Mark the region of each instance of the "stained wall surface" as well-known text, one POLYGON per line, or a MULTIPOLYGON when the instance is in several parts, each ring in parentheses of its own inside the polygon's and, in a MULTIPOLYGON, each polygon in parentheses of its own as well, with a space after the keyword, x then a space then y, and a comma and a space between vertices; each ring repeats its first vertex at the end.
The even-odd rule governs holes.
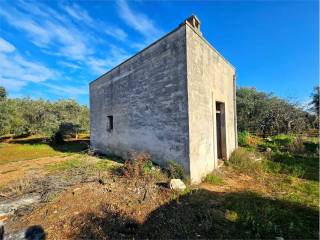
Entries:
POLYGON ((173 160, 183 165, 192 183, 198 183, 218 165, 216 130, 216 102, 224 103, 225 112, 223 116, 225 120, 223 127, 225 134, 225 157, 228 158, 237 145, 236 132, 235 85, 235 69, 202 37, 201 33, 187 22, 183 22, 178 28, 99 78, 90 84, 90 105, 91 147, 103 153, 110 153, 126 158, 128 151, 149 152, 154 161, 161 165, 165 165, 166 161, 173 160), (113 130, 107 131, 108 116, 113 116, 113 130))
POLYGON ((166 160, 174 160, 183 165, 189 173, 188 149, 188 127, 186 71, 186 49, 185 26, 181 26, 161 39, 90 84, 90 103, 91 147, 103 153, 112 153, 126 158, 129 150, 149 152, 155 162, 164 165, 166 160), (113 130, 107 132, 107 116, 113 116, 113 130))
POLYGON ((216 115, 215 102, 218 101, 225 104, 225 127, 226 134, 225 138, 226 144, 226 159, 230 156, 231 152, 236 148, 236 143, 235 94, 234 78, 235 72, 234 68, 201 36, 188 24, 186 25, 187 59, 187 75, 189 130, 189 144, 190 172, 192 183, 200 182, 202 178, 216 167, 218 163, 216 133, 216 115))

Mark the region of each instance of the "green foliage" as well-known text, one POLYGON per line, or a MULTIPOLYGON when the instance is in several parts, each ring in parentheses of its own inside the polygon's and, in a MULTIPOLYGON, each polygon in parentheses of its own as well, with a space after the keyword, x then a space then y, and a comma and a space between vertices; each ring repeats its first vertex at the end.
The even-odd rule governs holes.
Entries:
POLYGON ((238 129, 240 132, 244 131, 248 131, 257 135, 268 136, 284 133, 299 133, 311 127, 312 127, 312 116, 299 107, 297 104, 291 103, 285 100, 263 92, 259 92, 254 88, 239 88, 237 91, 237 111, 238 129))
POLYGON ((273 136, 272 139, 276 145, 278 145, 280 147, 287 147, 294 141, 294 137, 292 135, 280 134, 279 135, 273 136))
POLYGON ((0 101, 4 101, 5 100, 7 96, 6 89, 4 87, 0 86, 0 101))
POLYGON ((311 96, 312 97, 312 101, 310 103, 312 112, 313 111, 319 118, 319 104, 320 98, 319 100, 320 90, 320 86, 316 86, 316 88, 315 86, 313 92, 311 96))
POLYGON ((24 98, 16 99, 6 99, 0 102, 0 135, 11 134, 17 135, 28 134, 37 134, 52 135, 58 130, 61 123, 72 123, 73 126, 79 126, 78 129, 84 132, 89 132, 89 112, 87 107, 79 105, 75 100, 61 100, 54 102, 46 101, 41 99, 37 100, 33 100, 29 98, 24 98))
POLYGON ((215 185, 219 185, 223 184, 223 179, 220 177, 212 173, 210 174, 208 174, 204 180, 205 182, 215 185))
POLYGON ((73 136, 75 135, 77 139, 77 136, 80 131, 81 131, 80 126, 79 124, 75 124, 70 122, 63 122, 61 123, 60 124, 58 130, 53 134, 51 138, 51 142, 54 144, 63 144, 64 142, 64 138, 67 136, 73 136))
POLYGON ((292 150, 299 147, 298 144, 301 144, 295 139, 297 138, 291 135, 281 134, 271 137, 267 138, 262 142, 259 145, 260 148, 265 149, 269 148, 274 152, 284 151, 288 151, 290 149, 292 150))
POLYGON ((243 132, 239 132, 238 135, 238 144, 241 146, 248 146, 248 139, 250 135, 251 134, 247 131, 241 131, 243 132))
POLYGON ((154 168, 154 166, 151 160, 147 160, 149 161, 146 161, 142 167, 143 168, 143 172, 146 173, 150 173, 154 168))
POLYGON ((319 143, 311 142, 312 141, 308 141, 303 143, 305 148, 306 152, 310 153, 314 153, 316 154, 319 150, 319 143))
POLYGON ((167 162, 167 168, 170 178, 176 179, 176 178, 180 179, 184 179, 185 178, 184 174, 184 170, 183 166, 176 162, 171 160, 167 162))

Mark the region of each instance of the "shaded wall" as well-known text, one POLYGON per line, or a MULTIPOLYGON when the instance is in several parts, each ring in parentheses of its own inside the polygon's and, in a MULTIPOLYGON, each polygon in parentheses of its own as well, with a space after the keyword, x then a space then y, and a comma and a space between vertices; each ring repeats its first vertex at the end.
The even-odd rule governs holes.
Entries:
POLYGON ((112 153, 123 157, 127 156, 128 150, 145 151, 149 152, 157 163, 163 164, 168 160, 174 160, 182 164, 189 172, 188 155, 188 126, 186 72, 186 49, 185 26, 183 25, 155 43, 90 84, 90 113, 91 135, 91 146, 102 153, 112 153), (107 119, 108 115, 113 115, 114 127, 113 131, 107 132, 107 119))

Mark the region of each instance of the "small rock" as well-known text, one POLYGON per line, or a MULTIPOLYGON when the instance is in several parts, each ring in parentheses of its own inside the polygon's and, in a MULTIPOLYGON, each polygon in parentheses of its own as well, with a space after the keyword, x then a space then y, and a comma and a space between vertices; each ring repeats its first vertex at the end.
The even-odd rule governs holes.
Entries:
POLYGON ((274 239, 279 240, 284 240, 284 238, 282 237, 277 237, 274 239))
POLYGON ((186 186, 181 179, 171 179, 170 182, 170 189, 177 190, 182 190, 186 189, 186 186))
POLYGON ((268 147, 267 149, 266 147, 266 152, 271 152, 272 150, 272 149, 268 147))

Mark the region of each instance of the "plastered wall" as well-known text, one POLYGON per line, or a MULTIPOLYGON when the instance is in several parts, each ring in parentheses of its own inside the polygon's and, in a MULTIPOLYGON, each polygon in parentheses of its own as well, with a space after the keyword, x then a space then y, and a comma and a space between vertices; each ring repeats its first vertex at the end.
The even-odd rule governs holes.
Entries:
POLYGON ((228 158, 236 146, 236 134, 234 96, 234 79, 235 71, 233 67, 199 35, 187 23, 186 27, 187 51, 187 79, 188 101, 189 123, 189 144, 190 172, 191 178, 193 183, 199 183, 203 177, 214 169, 217 165, 216 129, 215 124, 216 120, 215 105, 215 101, 223 102, 225 106, 226 154, 228 158))

